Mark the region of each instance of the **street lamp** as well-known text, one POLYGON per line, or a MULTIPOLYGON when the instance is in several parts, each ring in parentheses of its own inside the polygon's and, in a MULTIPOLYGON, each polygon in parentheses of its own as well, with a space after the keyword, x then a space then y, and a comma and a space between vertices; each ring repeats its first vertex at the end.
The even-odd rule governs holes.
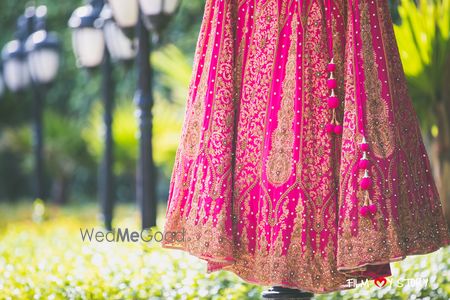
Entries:
POLYGON ((58 39, 55 35, 44 30, 39 30, 31 35, 25 44, 27 53, 28 53, 27 60, 30 76, 33 82, 44 85, 53 81, 59 69, 59 43, 58 39))
POLYGON ((3 74, 2 76, 3 69, 1 63, 0 66, 0 98, 3 94, 5 89, 3 78, 3 74))
POLYGON ((119 27, 126 31, 132 31, 137 23, 138 21, 139 11, 138 0, 108 0, 108 4, 109 3, 114 13, 114 18, 117 23, 119 27))
POLYGON ((23 15, 18 19, 17 38, 6 44, 2 51, 2 58, 4 69, 3 75, 6 86, 13 92, 22 91, 31 86, 33 91, 34 103, 33 115, 34 119, 33 142, 35 161, 36 198, 44 199, 44 177, 43 148, 44 144, 43 137, 43 126, 44 88, 54 80, 57 74, 59 67, 59 41, 55 34, 47 32, 45 24, 47 13, 47 9, 44 5, 38 7, 28 7, 23 15))
POLYGON ((140 5, 142 13, 143 20, 148 30, 151 30, 157 33, 161 33, 167 26, 171 18, 176 12, 179 6, 180 2, 179 0, 158 0, 154 1, 150 0, 139 0, 140 5))
POLYGON ((154 102, 152 87, 152 71, 150 59, 151 47, 150 33, 154 33, 158 37, 167 24, 170 18, 175 12, 180 2, 179 0, 108 0, 111 6, 114 18, 119 26, 123 29, 129 32, 131 26, 136 26, 138 41, 137 68, 138 68, 138 85, 135 93, 134 100, 138 108, 137 114, 139 119, 140 140, 139 145, 139 157, 137 167, 137 181, 136 191, 137 201, 141 211, 141 220, 143 229, 148 229, 156 225, 157 195, 156 191, 157 181, 157 173, 153 158, 152 135, 152 109, 154 102))
POLYGON ((136 42, 129 39, 114 22, 109 5, 105 4, 103 0, 93 0, 88 4, 77 8, 73 13, 69 21, 69 25, 72 29, 72 42, 75 55, 78 63, 81 67, 90 68, 94 68, 102 64, 107 49, 113 60, 126 61, 134 59, 136 55, 136 42))
POLYGON ((99 25, 100 25, 100 14, 104 4, 103 0, 92 0, 89 4, 79 7, 73 12, 69 22, 69 26, 72 30, 72 46, 79 66, 87 68, 93 68, 98 66, 103 62, 105 51, 105 42, 103 32, 99 25))
POLYGON ((112 223, 114 202, 113 149, 113 127, 114 96, 115 84, 112 74, 113 69, 112 60, 127 61, 132 59, 136 56, 135 44, 126 37, 112 20, 111 11, 107 4, 102 0, 92 0, 89 4, 77 8, 73 13, 69 21, 69 25, 72 29, 72 39, 74 52, 79 66, 91 69, 95 68, 101 65, 102 75, 102 95, 104 106, 104 141, 105 147, 102 162, 99 171, 99 193, 104 224, 106 229, 112 230, 112 223))
POLYGON ((2 51, 3 71, 5 84, 10 91, 15 92, 21 91, 25 89, 29 86, 30 82, 30 77, 27 65, 26 56, 24 41, 19 39, 16 39, 11 41, 6 44, 2 51))
POLYGON ((122 61, 126 62, 134 60, 136 56, 137 52, 137 40, 133 38, 130 38, 125 35, 123 30, 116 24, 112 15, 112 11, 109 5, 105 4, 101 13, 102 26, 107 47, 111 55, 111 58, 115 61, 122 61))
POLYGON ((108 0, 113 11, 114 17, 116 22, 123 30, 128 31, 139 23, 139 10, 141 13, 140 15, 147 29, 159 34, 166 28, 171 18, 175 14, 181 0, 108 0))

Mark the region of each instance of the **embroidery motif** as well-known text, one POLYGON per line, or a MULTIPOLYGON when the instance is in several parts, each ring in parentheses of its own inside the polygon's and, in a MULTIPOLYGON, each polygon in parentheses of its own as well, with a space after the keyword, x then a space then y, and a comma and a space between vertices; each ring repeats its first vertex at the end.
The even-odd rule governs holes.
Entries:
POLYGON ((378 157, 388 157, 393 153, 394 143, 392 130, 389 125, 390 117, 388 111, 388 106, 383 98, 381 94, 381 85, 378 73, 379 66, 374 56, 375 54, 372 37, 371 28, 371 22, 369 16, 368 2, 363 1, 360 3, 361 17, 361 27, 365 30, 361 30, 362 46, 362 59, 365 65, 362 69, 365 73, 365 78, 364 82, 365 86, 366 98, 365 112, 367 136, 371 143, 373 153, 378 157))
MULTIPOLYGON (((199 152, 200 140, 203 127, 203 121, 205 109, 205 98, 207 94, 208 84, 209 80, 210 66, 208 62, 206 66, 201 66, 201 70, 199 76, 201 77, 195 99, 193 103, 194 110, 189 111, 190 115, 186 110, 186 116, 184 134, 182 137, 183 145, 185 154, 192 158, 199 152)), ((211 61, 214 42, 214 37, 208 32, 208 40, 207 51, 203 63, 207 62, 211 61)), ((213 9, 213 23, 217 23, 217 14, 219 13, 218 9, 213 9)))
POLYGON ((291 39, 282 91, 281 103, 277 118, 278 122, 277 126, 272 135, 272 144, 266 167, 268 180, 271 183, 278 186, 286 182, 292 173, 292 150, 294 147, 294 131, 292 127, 294 121, 295 113, 293 109, 295 105, 295 91, 296 69, 295 69, 297 57, 297 35, 292 33, 297 33, 297 22, 292 22, 291 39))

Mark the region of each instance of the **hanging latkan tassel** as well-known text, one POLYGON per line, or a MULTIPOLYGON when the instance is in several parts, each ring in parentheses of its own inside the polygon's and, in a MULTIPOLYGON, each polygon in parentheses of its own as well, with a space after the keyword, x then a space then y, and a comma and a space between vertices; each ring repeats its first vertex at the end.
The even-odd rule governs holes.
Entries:
POLYGON ((328 0, 326 4, 327 4, 327 14, 329 22, 328 31, 328 48, 331 58, 331 59, 327 66, 327 70, 329 73, 329 77, 327 80, 327 86, 331 94, 327 98, 327 105, 330 110, 332 110, 332 119, 325 127, 326 132, 330 134, 335 133, 333 134, 341 135, 343 131, 343 128, 341 124, 337 119, 336 109, 340 106, 340 101, 335 92, 335 90, 337 87, 337 81, 333 74, 336 70, 336 65, 334 61, 333 48, 332 16, 331 8, 332 6, 330 0, 328 0))
MULTIPOLYGON (((358 166, 360 171, 363 171, 363 176, 359 182, 359 189, 363 194, 364 199, 363 206, 360 207, 359 211, 362 217, 367 217, 373 215, 377 212, 377 206, 373 202, 370 196, 370 190, 372 189, 373 183, 372 179, 369 174, 370 162, 368 157, 370 148, 369 144, 366 139, 365 132, 364 122, 363 118, 364 110, 364 106, 361 99, 360 100, 361 95, 359 90, 359 86, 358 71, 356 71, 354 75, 355 77, 356 99, 357 109, 358 114, 357 118, 358 122, 358 126, 362 137, 362 140, 359 146, 362 156, 359 161, 358 166)), ((354 2, 352 2, 353 16, 353 43, 356 43, 356 24, 355 19, 356 13, 355 9, 354 2)), ((354 59, 356 62, 357 56, 357 51, 354 51, 354 59)), ((357 198, 356 191, 354 197, 357 198)))
POLYGON ((340 103, 339 99, 335 93, 335 89, 337 88, 337 81, 334 77, 334 71, 336 70, 336 66, 334 62, 334 58, 332 58, 330 62, 327 66, 327 71, 331 74, 327 81, 327 86, 331 94, 328 96, 327 101, 328 108, 332 110, 332 117, 331 121, 327 124, 325 128, 328 133, 342 134, 343 129, 341 123, 337 120, 336 109, 339 107, 340 103))
POLYGON ((360 189, 364 191, 364 205, 360 209, 360 214, 363 216, 368 216, 377 212, 377 207, 372 201, 369 194, 369 191, 372 187, 373 183, 371 178, 369 175, 369 170, 370 162, 368 158, 369 145, 363 135, 363 139, 360 145, 360 149, 363 153, 362 157, 359 161, 358 167, 362 170, 364 170, 364 175, 359 183, 360 189))
MULTIPOLYGON (((369 191, 374 185, 369 173, 370 162, 368 158, 369 152, 369 145, 365 137, 364 123, 362 118, 363 110, 363 105, 361 102, 358 83, 359 83, 357 71, 355 77, 357 96, 355 100, 357 105, 357 109, 361 117, 358 117, 359 127, 362 137, 362 141, 360 147, 362 154, 358 165, 359 169, 364 171, 364 174, 359 183, 358 187, 364 195, 364 205, 359 210, 360 214, 365 217, 375 214, 377 211, 377 206, 371 200, 369 191)), ((335 90, 337 87, 337 81, 333 74, 336 70, 336 65, 334 61, 333 48, 332 18, 333 16, 331 9, 332 7, 331 0, 327 0, 327 13, 330 26, 328 32, 328 46, 331 59, 327 66, 327 70, 329 73, 329 77, 327 80, 327 86, 331 94, 327 98, 327 105, 330 110, 332 110, 332 117, 330 122, 325 127, 326 133, 340 135, 343 131, 343 127, 337 119, 336 109, 340 106, 340 101, 336 94, 335 90)), ((355 30, 356 26, 355 22, 355 18, 353 18, 353 42, 356 43, 356 37, 355 30)), ((355 205, 358 203, 357 192, 351 197, 355 205)), ((355 16, 355 11, 353 5, 353 16, 355 16)), ((356 61, 356 50, 354 53, 356 61)))

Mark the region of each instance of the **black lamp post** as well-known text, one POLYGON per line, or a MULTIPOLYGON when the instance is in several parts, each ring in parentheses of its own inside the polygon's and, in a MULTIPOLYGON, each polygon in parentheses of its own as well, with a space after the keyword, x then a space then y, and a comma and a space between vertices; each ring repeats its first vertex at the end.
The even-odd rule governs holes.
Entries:
POLYGON ((3 49, 2 54, 2 58, 4 69, 3 75, 6 86, 13 92, 20 92, 31 86, 33 92, 34 100, 33 117, 34 115, 33 145, 35 160, 35 192, 37 198, 44 199, 44 166, 43 149, 44 145, 43 132, 43 114, 45 89, 55 78, 59 68, 59 42, 55 34, 46 32, 45 20, 47 13, 47 9, 44 5, 37 7, 28 7, 23 15, 18 20, 17 38, 6 45, 3 49))
POLYGON ((129 34, 132 28, 136 27, 138 42, 137 66, 138 68, 138 84, 134 99, 138 109, 140 137, 139 150, 139 158, 137 168, 137 189, 136 191, 137 201, 141 211, 141 220, 143 229, 148 229, 156 225, 157 195, 156 191, 157 181, 157 173, 153 158, 152 133, 152 124, 153 120, 152 111, 154 101, 152 87, 152 76, 153 78, 150 56, 152 47, 151 38, 151 33, 158 37, 178 8, 180 0, 108 0, 113 11, 114 18, 120 27, 129 34))
POLYGON ((1 63, 0 65, 0 97, 4 94, 5 88, 4 82, 2 74, 3 70, 1 63))
POLYGON ((268 290, 263 292, 262 297, 264 299, 281 299, 302 300, 309 300, 313 298, 314 294, 309 292, 305 292, 297 289, 293 289, 287 288, 280 286, 274 286, 269 289, 268 290))
POLYGON ((73 30, 73 46, 78 65, 91 70, 95 69, 101 65, 102 79, 102 96, 104 104, 104 152, 102 161, 99 171, 99 193, 102 210, 103 221, 106 229, 111 230, 112 224, 114 201, 113 150, 113 120, 115 83, 112 74, 113 69, 112 60, 121 60, 126 61, 135 58, 135 44, 126 37, 112 20, 111 12, 104 0, 92 0, 89 4, 80 7, 74 11, 69 21, 69 25, 73 30))

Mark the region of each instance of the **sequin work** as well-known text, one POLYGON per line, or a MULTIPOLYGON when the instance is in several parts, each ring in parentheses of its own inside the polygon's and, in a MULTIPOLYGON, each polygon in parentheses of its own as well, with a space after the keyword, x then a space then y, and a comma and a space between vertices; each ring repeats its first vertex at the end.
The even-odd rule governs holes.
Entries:
POLYGON ((408 255, 429 253, 449 244, 450 239, 414 109, 409 96, 386 1, 362 0, 207 0, 197 44, 182 133, 172 173, 164 232, 185 232, 184 240, 164 239, 162 247, 182 249, 207 261, 207 271, 227 270, 235 273, 246 281, 262 285, 279 285, 319 293, 351 288, 346 284, 349 278, 365 279, 391 275, 389 262, 403 259, 408 255))

